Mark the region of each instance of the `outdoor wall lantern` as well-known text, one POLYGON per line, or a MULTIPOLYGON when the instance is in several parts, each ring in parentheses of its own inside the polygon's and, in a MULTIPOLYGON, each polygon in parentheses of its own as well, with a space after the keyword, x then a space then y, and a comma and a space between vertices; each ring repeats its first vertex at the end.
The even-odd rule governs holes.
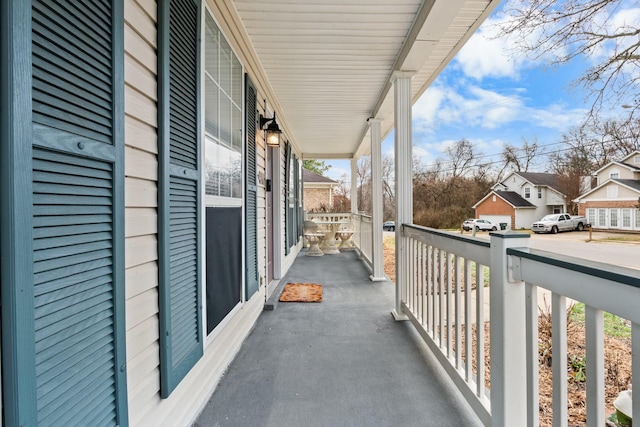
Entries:
MULTIPOLYGON (((260 129, 265 131, 265 137, 267 146, 274 147, 279 147, 280 143, 280 139, 281 131, 276 121, 276 115, 275 110, 272 118, 263 117, 261 113, 260 118, 260 129), (269 123, 265 130, 264 126, 268 123, 269 123)), ((266 100, 265 102, 265 112, 266 110, 266 100)))

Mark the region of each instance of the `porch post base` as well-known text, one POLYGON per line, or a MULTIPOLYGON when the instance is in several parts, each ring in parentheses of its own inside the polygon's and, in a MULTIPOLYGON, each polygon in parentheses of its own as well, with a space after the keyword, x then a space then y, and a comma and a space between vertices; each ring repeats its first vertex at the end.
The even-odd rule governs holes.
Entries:
POLYGON ((369 277, 370 281, 375 282, 379 282, 388 280, 387 279, 387 278, 383 276, 381 277, 377 277, 373 275, 370 275, 369 277))
POLYGON ((399 313, 395 310, 394 309, 391 313, 395 321, 408 321, 409 319, 407 315, 403 313, 399 313))

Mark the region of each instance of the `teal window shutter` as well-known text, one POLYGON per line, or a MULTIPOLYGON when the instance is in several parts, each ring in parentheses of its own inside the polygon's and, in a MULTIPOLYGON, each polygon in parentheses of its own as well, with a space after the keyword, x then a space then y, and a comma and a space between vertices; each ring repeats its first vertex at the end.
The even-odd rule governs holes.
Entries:
POLYGON ((284 199, 285 205, 285 235, 284 239, 285 245, 285 255, 288 255, 290 251, 290 223, 292 219, 290 213, 289 207, 290 199, 290 187, 292 184, 290 181, 290 174, 291 152, 291 146, 289 142, 285 143, 285 159, 284 170, 285 178, 284 189, 285 195, 284 199))
MULTIPOLYGON (((15 27, 30 28, 30 88, 21 80, 16 87, 22 87, 22 93, 14 92, 9 96, 29 100, 31 111, 23 115, 12 114, 10 126, 30 120, 30 146, 28 163, 22 171, 13 170, 14 178, 24 178, 22 190, 30 200, 30 208, 22 210, 20 205, 10 205, 14 215, 21 216, 21 232, 9 236, 9 242, 31 235, 30 271, 23 269, 7 284, 3 263, 3 302, 7 293, 22 292, 32 300, 22 306, 25 310, 8 323, 3 309, 3 354, 8 350, 15 358, 24 358, 24 364, 3 364, 4 390, 17 390, 17 399, 31 399, 20 402, 5 400, 5 422, 17 425, 127 425, 124 305, 124 95, 123 4, 121 0, 82 1, 62 3, 35 0, 30 3, 30 21, 13 22, 15 27), (28 286, 29 290, 7 289, 14 286, 28 286), (21 405, 33 405, 27 415, 21 405), (18 330, 25 336, 14 336, 18 330)), ((24 154, 25 138, 9 138, 7 143, 24 154)))
POLYGON ((246 140, 246 164, 245 203, 245 236, 246 242, 245 247, 246 251, 245 258, 245 263, 246 267, 245 274, 246 286, 245 299, 249 300, 252 295, 259 290, 258 271, 257 230, 257 180, 256 157, 257 101, 257 90, 247 74, 245 77, 245 118, 246 140))
POLYGON ((159 142, 160 146, 159 201, 159 291, 161 397, 167 398, 203 354, 203 340, 200 273, 203 255, 200 224, 202 212, 201 195, 200 157, 201 149, 199 142, 200 130, 200 64, 199 45, 201 5, 193 0, 160 0, 159 5, 158 31, 159 45, 158 53, 159 67, 159 142))

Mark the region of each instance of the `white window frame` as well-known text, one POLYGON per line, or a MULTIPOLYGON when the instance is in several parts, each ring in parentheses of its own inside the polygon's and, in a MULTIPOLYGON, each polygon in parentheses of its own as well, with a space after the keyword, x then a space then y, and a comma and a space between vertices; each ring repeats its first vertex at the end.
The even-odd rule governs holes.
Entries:
MULTIPOLYGON (((204 12, 202 17, 201 52, 201 74, 202 83, 201 96, 202 120, 201 124, 202 130, 202 161, 203 199, 205 207, 241 207, 243 211, 243 234, 244 232, 244 218, 245 170, 246 148, 244 142, 245 138, 244 119, 245 110, 244 109, 244 66, 222 30, 213 13, 207 4, 203 1, 204 7, 204 12), (220 32, 220 36, 224 38, 232 53, 240 65, 240 86, 241 92, 239 100, 240 118, 240 134, 239 138, 240 146, 240 197, 230 196, 208 195, 205 188, 206 176, 206 151, 207 143, 217 144, 223 146, 229 146, 229 142, 233 143, 233 136, 231 136, 231 141, 222 141, 219 135, 212 135, 206 132, 206 83, 208 79, 212 80, 206 69, 206 55, 207 15, 214 23, 220 32)), ((233 99, 233 95, 228 98, 234 106, 237 106, 233 99)), ((233 76, 230 76, 231 80, 231 84, 233 87, 233 76)), ((218 97, 218 108, 220 105, 220 97, 218 97)), ((220 48, 217 53, 220 55, 220 48)), ((219 86, 219 82, 214 81, 219 86)), ((232 133, 233 131, 233 121, 232 123, 232 133)))
POLYGON ((592 226, 595 225, 596 217, 596 209, 594 208, 590 208, 586 209, 586 214, 588 223, 592 225, 592 226))
POLYGON ((530 199, 531 197, 531 188, 529 187, 524 187, 524 198, 526 199, 530 199))
POLYGON ((609 211, 609 226, 612 228, 620 228, 620 220, 619 209, 615 208, 610 208, 609 211))
POLYGON ((539 187, 537 189, 537 197, 538 199, 542 199, 542 189, 543 188, 539 187))
POLYGON ((599 208, 598 211, 597 222, 598 220, 598 228, 606 228, 607 226, 607 209, 603 208, 599 208))
POLYGON ((621 223, 620 228, 629 229, 633 228, 632 227, 632 209, 630 208, 622 208, 621 211, 621 223))
MULTIPOLYGON (((203 256, 206 260, 206 209, 212 207, 241 207, 241 260, 243 268, 241 274, 241 291, 240 300, 210 333, 207 333, 207 306, 205 297, 201 306, 202 314, 202 323, 203 345, 206 351, 207 346, 221 333, 241 309, 245 300, 245 267, 246 263, 245 254, 245 174, 246 146, 245 142, 246 136, 244 126, 245 109, 244 65, 231 45, 229 44, 232 53, 240 62, 241 76, 240 120, 241 124, 241 198, 206 195, 205 186, 205 154, 207 136, 205 128, 206 119, 205 114, 205 93, 204 87, 206 76, 205 70, 206 40, 206 18, 208 14, 220 31, 220 35, 228 40, 212 11, 204 0, 203 1, 201 24, 201 41, 200 49, 201 61, 201 75, 202 87, 200 99, 200 104, 202 109, 201 120, 201 147, 203 155, 201 155, 202 187, 201 191, 203 203, 202 208, 205 212, 202 216, 201 224, 203 247, 203 256)), ((201 271, 202 295, 206 296, 206 262, 203 262, 201 271)))

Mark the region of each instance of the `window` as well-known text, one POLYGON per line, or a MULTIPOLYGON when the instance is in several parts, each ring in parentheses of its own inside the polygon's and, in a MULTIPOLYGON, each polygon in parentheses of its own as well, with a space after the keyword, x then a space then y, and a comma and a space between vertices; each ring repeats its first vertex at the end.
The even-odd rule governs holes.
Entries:
POLYGON ((524 190, 524 196, 527 200, 528 199, 531 197, 531 188, 529 187, 525 187, 524 190))
POLYGON ((537 189, 537 197, 538 199, 542 199, 542 189, 543 188, 539 187, 537 189))
POLYGON ((592 208, 590 208, 586 210, 586 212, 587 220, 589 224, 595 224, 596 210, 592 208))
MULTIPOLYGON (((205 195, 239 199, 236 204, 243 198, 242 181, 242 155, 243 151, 242 134, 242 66, 211 16, 206 14, 204 77, 205 101, 204 111, 205 119, 205 156, 204 167, 205 195)), ((207 204, 211 204, 210 198, 207 204)))
POLYGON ((617 172, 614 172, 610 173, 610 178, 613 179, 618 179, 619 177, 619 173, 617 172))
POLYGON ((622 216, 622 227, 625 228, 631 228, 631 209, 623 209, 621 210, 622 216))
POLYGON ((598 227, 606 227, 606 209, 598 209, 598 227))
POLYGON ((611 185, 607 186, 607 198, 610 199, 614 199, 618 197, 618 186, 616 185, 611 185))
POLYGON ((640 209, 635 209, 635 227, 636 229, 640 229, 640 209))
POLYGON ((640 164, 640 156, 635 156, 634 159, 634 164, 640 164))
POLYGON ((610 219, 610 227, 618 227, 618 209, 609 209, 610 219))

